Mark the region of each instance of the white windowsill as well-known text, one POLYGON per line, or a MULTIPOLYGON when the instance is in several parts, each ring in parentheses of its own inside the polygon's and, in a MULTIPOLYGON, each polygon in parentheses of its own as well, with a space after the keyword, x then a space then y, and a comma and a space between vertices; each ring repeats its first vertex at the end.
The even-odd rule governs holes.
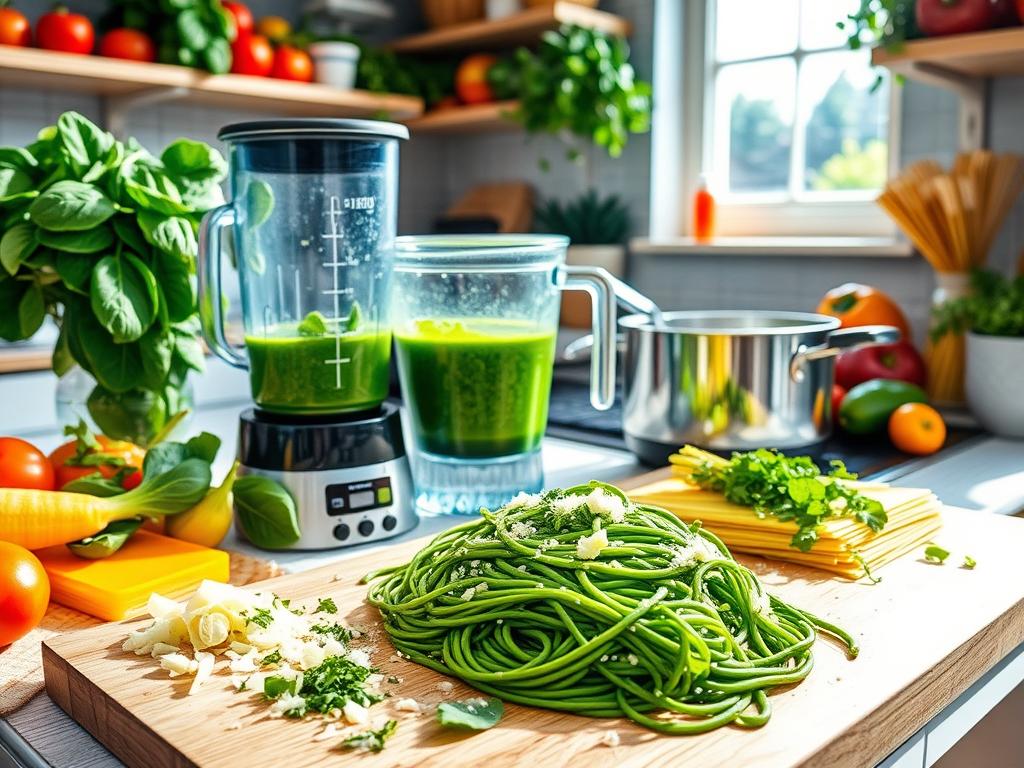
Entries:
POLYGON ((700 242, 688 237, 652 240, 646 237, 634 238, 630 241, 630 251, 635 253, 688 255, 696 254, 770 256, 873 257, 904 258, 914 255, 913 247, 907 242, 884 237, 847 237, 807 236, 803 237, 719 237, 707 242, 700 242))

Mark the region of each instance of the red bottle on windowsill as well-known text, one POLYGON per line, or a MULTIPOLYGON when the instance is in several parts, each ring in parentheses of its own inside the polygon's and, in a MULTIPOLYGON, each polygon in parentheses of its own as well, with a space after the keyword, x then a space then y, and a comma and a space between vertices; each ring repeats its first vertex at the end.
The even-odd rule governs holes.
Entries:
POLYGON ((708 189, 706 177, 701 176, 698 187, 693 197, 693 238, 699 242, 707 242, 713 239, 715 234, 716 202, 714 197, 708 189))

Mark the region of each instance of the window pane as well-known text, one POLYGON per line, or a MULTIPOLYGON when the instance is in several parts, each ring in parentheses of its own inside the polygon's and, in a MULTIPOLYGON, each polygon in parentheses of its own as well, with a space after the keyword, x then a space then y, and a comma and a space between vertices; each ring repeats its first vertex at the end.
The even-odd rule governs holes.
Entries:
POLYGON ((825 53, 808 56, 801 65, 800 80, 800 118, 805 127, 805 189, 823 191, 878 189, 885 183, 888 149, 887 144, 888 84, 871 91, 877 75, 869 66, 868 51, 825 53))
POLYGON ((846 44, 846 35, 837 27, 837 23, 856 11, 860 4, 859 0, 802 0, 800 46, 805 49, 818 49, 842 47, 846 44))
POLYGON ((796 68, 793 59, 786 58, 768 61, 723 66, 716 80, 714 129, 713 134, 715 187, 731 192, 771 192, 787 189, 789 180, 796 79, 796 68))
POLYGON ((789 53, 795 50, 797 44, 798 22, 798 0, 717 0, 715 13, 716 39, 715 57, 717 61, 733 61, 789 53))

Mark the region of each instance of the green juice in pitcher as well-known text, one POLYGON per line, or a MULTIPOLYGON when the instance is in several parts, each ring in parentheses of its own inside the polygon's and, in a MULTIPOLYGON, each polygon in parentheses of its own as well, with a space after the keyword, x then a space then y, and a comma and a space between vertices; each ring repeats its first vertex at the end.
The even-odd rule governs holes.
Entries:
POLYGON ((545 431, 555 349, 555 332, 526 322, 467 318, 417 321, 395 336, 404 396, 416 427, 415 432, 421 450, 440 456, 460 458, 489 458, 527 453, 537 448, 545 431))
POLYGON ((245 340, 249 358, 252 395, 258 406, 269 411, 292 414, 322 414, 352 412, 374 408, 384 400, 388 392, 391 333, 364 330, 346 331, 337 336, 329 332, 309 333, 305 328, 308 318, 300 324, 275 326, 267 336, 246 335, 245 340))

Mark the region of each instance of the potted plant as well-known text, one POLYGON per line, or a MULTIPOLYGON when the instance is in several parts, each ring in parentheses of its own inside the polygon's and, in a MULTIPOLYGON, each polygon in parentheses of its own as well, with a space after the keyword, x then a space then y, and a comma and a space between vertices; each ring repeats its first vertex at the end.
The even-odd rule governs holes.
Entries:
MULTIPOLYGON (((592 189, 570 201, 546 200, 535 209, 535 227, 538 231, 567 236, 571 240, 567 255, 567 264, 603 267, 615 276, 622 277, 625 267, 625 243, 629 228, 629 211, 619 196, 612 195, 602 198, 592 189)), ((563 295, 561 321, 563 325, 573 327, 591 327, 591 312, 589 295, 579 292, 570 292, 563 295)))
POLYGON ((60 330, 51 362, 58 376, 87 382, 80 398, 94 424, 109 437, 146 443, 186 406, 188 372, 203 370, 204 354, 200 341, 194 276, 198 225, 204 211, 224 201, 219 184, 226 172, 226 163, 218 152, 201 142, 180 139, 170 144, 157 159, 132 139, 122 143, 77 113, 67 112, 27 147, 0 147, 0 306, 0 339, 17 342, 34 336, 49 316, 60 330))
POLYGON ((1024 274, 1010 280, 995 272, 978 270, 971 277, 971 293, 966 297, 947 302, 936 309, 936 322, 933 337, 938 338, 948 333, 966 333, 966 394, 968 405, 982 426, 994 433, 1009 437, 1024 438, 1024 405, 1019 390, 1024 378, 1024 274))

